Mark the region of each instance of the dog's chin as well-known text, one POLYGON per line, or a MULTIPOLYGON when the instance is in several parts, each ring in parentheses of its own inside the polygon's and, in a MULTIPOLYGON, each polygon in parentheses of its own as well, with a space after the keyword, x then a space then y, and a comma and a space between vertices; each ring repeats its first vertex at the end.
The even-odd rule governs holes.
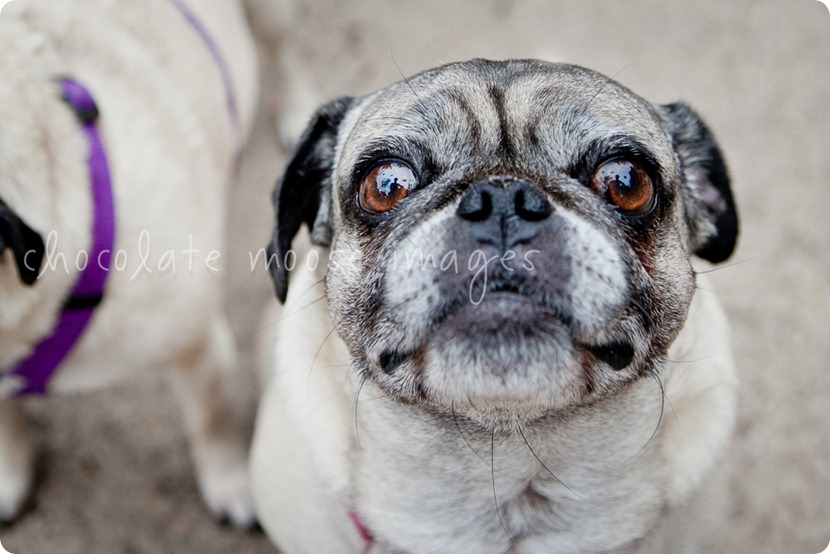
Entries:
POLYGON ((479 304, 469 303, 447 317, 436 329, 427 346, 422 375, 422 387, 431 400, 458 413, 491 423, 495 421, 535 418, 572 405, 585 395, 587 378, 580 350, 575 346, 564 318, 523 296, 511 293, 490 293, 479 304))

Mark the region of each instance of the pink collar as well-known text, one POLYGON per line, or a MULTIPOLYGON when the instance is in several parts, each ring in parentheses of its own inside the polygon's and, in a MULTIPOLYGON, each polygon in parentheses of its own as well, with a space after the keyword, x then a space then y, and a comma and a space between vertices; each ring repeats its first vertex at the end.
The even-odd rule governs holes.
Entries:
POLYGON ((349 510, 347 513, 355 528, 364 544, 365 545, 371 544, 374 540, 374 536, 354 510, 349 510))
MULTIPOLYGON (((351 508, 347 513, 349 518, 356 530, 362 541, 366 547, 370 546, 375 540, 374 536, 356 512, 351 508)), ((512 547, 506 554, 518 554, 512 547)))

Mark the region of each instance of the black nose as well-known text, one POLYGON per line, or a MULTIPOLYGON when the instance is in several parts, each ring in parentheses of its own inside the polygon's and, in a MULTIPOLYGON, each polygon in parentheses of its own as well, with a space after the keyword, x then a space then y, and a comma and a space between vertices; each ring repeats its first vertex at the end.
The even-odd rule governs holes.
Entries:
POLYGON ((457 215, 472 224, 471 228, 474 237, 484 244, 493 244, 507 249, 516 245, 530 242, 539 232, 539 223, 549 218, 554 208, 539 188, 525 181, 495 178, 476 183, 465 192, 457 209, 457 215))

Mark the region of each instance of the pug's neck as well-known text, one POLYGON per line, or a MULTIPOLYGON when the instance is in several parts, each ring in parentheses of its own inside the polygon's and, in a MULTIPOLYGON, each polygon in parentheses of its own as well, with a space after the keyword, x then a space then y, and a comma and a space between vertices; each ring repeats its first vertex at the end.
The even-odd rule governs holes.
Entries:
POLYGON ((355 443, 351 489, 355 508, 375 535, 395 537, 403 542, 396 547, 410 549, 418 543, 426 551, 470 551, 502 554, 510 549, 544 545, 551 551, 600 551, 618 548, 643 536, 658 518, 666 500, 658 428, 661 423, 661 390, 656 382, 646 380, 636 383, 619 395, 565 415, 548 417, 508 431, 493 431, 463 418, 436 414, 416 406, 402 405, 384 396, 377 388, 366 382, 355 401, 355 443))

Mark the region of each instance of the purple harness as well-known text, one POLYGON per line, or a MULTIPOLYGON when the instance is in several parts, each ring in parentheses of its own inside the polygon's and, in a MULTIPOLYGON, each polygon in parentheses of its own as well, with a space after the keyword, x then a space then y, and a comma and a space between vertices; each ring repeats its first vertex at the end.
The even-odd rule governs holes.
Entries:
POLYGON ((234 176, 238 172, 243 142, 241 121, 237 99, 230 70, 219 47, 204 25, 196 16, 183 0, 171 0, 172 4, 177 7, 204 42, 220 72, 226 96, 226 101, 236 144, 236 158, 234 162, 234 176))
POLYGON ((97 126, 98 109, 90 94, 80 83, 66 78, 61 83, 64 98, 80 120, 89 146, 88 164, 90 173, 93 203, 92 248, 86 266, 62 310, 53 333, 38 344, 33 353, 10 373, 24 381, 24 387, 17 392, 18 396, 42 394, 46 392, 48 381, 77 342, 89 323, 97 306, 102 300, 108 276, 115 235, 115 216, 110 175, 107 158, 97 126))
MULTIPOLYGON (((70 296, 64 305, 52 334, 40 342, 31 354, 7 374, 23 382, 20 388, 14 394, 18 396, 42 395, 47 392, 48 382, 75 346, 90 322, 104 295, 115 241, 115 213, 109 165, 97 124, 99 114, 98 109, 89 91, 79 83, 70 79, 62 79, 61 84, 63 97, 81 122, 89 147, 88 163, 91 182, 93 205, 92 246, 86 267, 82 272, 70 296)), ((219 69, 225 90, 226 100, 236 144, 235 173, 238 167, 242 145, 242 133, 238 105, 229 69, 216 43, 201 22, 182 0, 171 0, 202 39, 219 69)))

